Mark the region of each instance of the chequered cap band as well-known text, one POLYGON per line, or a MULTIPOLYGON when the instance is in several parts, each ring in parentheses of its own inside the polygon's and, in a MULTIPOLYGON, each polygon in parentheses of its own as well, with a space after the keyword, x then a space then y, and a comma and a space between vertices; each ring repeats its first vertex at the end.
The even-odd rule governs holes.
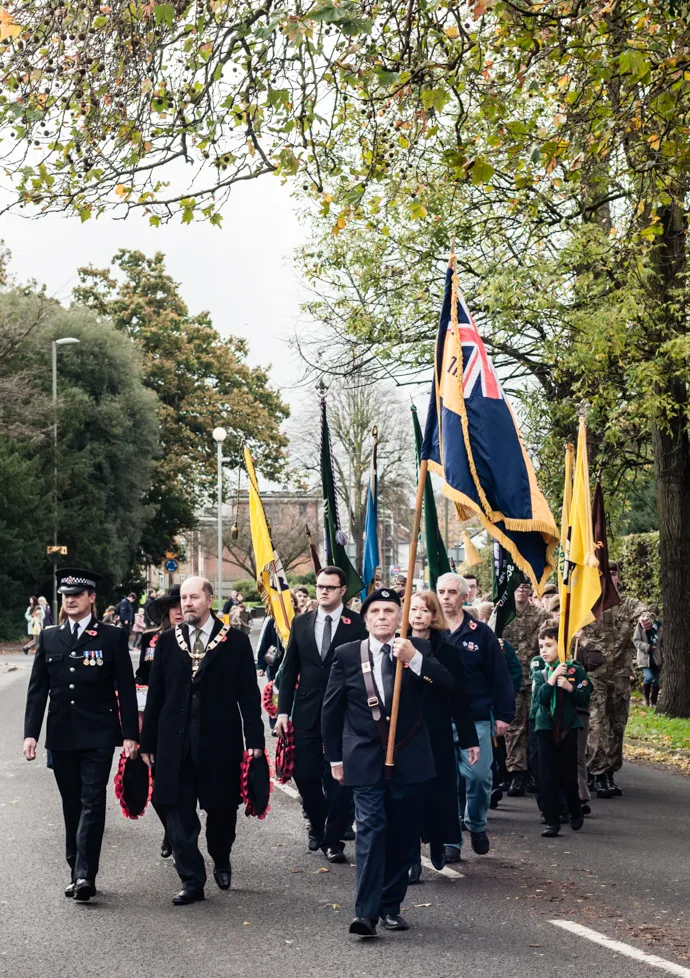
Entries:
POLYGON ((92 579, 81 578, 79 577, 68 576, 61 579, 61 585, 67 585, 71 586, 80 585, 95 588, 97 583, 92 579))

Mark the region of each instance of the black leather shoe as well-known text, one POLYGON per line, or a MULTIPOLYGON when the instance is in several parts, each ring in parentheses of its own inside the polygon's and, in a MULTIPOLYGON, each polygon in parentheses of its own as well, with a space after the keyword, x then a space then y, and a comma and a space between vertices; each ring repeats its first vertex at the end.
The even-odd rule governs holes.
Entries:
POLYGON ((64 896, 68 898, 73 898, 75 894, 75 883, 71 882, 64 890, 64 896))
POLYGON ((446 845, 444 848, 445 863, 448 864, 458 863, 462 861, 461 852, 459 847, 450 845, 446 845))
POLYGON ((621 788, 614 782, 613 771, 609 771, 606 775, 607 780, 609 789, 612 797, 618 797, 622 796, 623 792, 621 788))
POLYGON ((575 818, 571 817, 570 820, 570 824, 571 828, 575 831, 579 831, 582 827, 584 823, 584 819, 583 815, 579 815, 581 816, 575 818))
POLYGON ((421 878, 422 868, 421 861, 417 858, 411 865, 408 871, 408 885, 414 885, 419 883, 421 878))
POLYGON ((324 854, 329 862, 335 864, 343 864, 348 863, 348 859, 342 850, 332 847, 323 849, 324 854))
POLYGON ((310 828, 308 831, 308 850, 313 852, 318 851, 322 847, 323 839, 323 834, 317 834, 310 828))
POLYGON ((178 906, 191 904, 205 899, 203 890, 200 890, 188 888, 183 888, 172 900, 173 904, 178 906))
POLYGON ((559 820, 561 824, 567 824, 570 819, 570 815, 567 807, 559 812, 559 820))
POLYGON ((525 792, 524 780, 525 776, 523 772, 516 772, 513 776, 507 793, 509 797, 520 797, 524 796, 525 792))
POLYGON ((488 853, 490 848, 490 842, 486 832, 484 830, 479 832, 470 832, 471 843, 473 851, 478 854, 483 855, 488 853))
POLYGON ((96 889, 94 883, 87 879, 78 879, 74 885, 74 899, 81 902, 86 902, 92 898, 96 893, 96 889))
POLYGON ((376 927, 377 921, 375 918, 363 917, 356 917, 352 922, 349 929, 349 933, 364 937, 372 937, 376 936, 376 927))
POLYGON ((403 917, 398 914, 387 914, 381 918, 381 922, 386 930, 395 931, 401 931, 408 930, 409 926, 403 917))
POLYGON ((588 802, 582 802, 581 807, 582 815, 587 816, 591 814, 591 807, 588 802))
POLYGON ((231 866, 229 864, 228 867, 224 869, 218 869, 214 867, 213 873, 214 879, 218 887, 222 890, 227 890, 231 888, 232 874, 231 866))
POLYGON ((430 843, 430 859, 434 868, 438 871, 440 871, 446 866, 446 855, 445 848, 442 844, 436 843, 430 843))
POLYGON ((165 833, 161 846, 160 854, 162 858, 169 858, 172 854, 172 847, 169 840, 167 833, 165 833))
POLYGON ((351 841, 355 841, 356 835, 353 828, 347 828, 343 834, 342 839, 343 842, 351 841))
POLYGON ((503 791, 499 788, 497 788, 492 790, 490 798, 490 802, 489 806, 491 810, 496 810, 500 801, 502 800, 503 796, 503 791))
POLYGON ((594 779, 594 789, 596 790, 597 798, 612 798, 612 792, 606 774, 602 773, 603 774, 596 775, 594 779))
POLYGON ((560 831, 560 824, 556 825, 547 825, 544 829, 541 834, 544 837, 555 837, 559 835, 560 831))

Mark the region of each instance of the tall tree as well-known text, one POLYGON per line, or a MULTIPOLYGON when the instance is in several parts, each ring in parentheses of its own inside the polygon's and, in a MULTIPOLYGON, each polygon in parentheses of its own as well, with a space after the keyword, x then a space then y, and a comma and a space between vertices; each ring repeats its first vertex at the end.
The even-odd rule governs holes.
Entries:
POLYGON ((162 453, 155 463, 148 498, 155 514, 144 530, 143 549, 147 558, 158 564, 178 532, 195 525, 197 510, 215 490, 216 468, 216 447, 209 434, 216 425, 223 425, 229 433, 223 447, 224 455, 235 467, 241 460, 243 443, 247 442, 267 478, 276 478, 281 472, 287 438, 280 433, 280 424, 288 415, 288 408, 269 384, 267 370, 246 365, 247 348, 244 340, 234 337, 223 338, 213 327, 207 312, 192 316, 181 297, 178 284, 165 272, 164 257, 160 252, 150 258, 137 251, 120 250, 112 261, 124 277, 118 280, 108 270, 80 269, 81 285, 73 291, 75 300, 107 318, 141 348, 144 361, 144 383, 156 394, 162 453))
MULTIPOLYGON (((58 377, 57 523, 59 544, 68 546, 68 556, 60 562, 93 567, 107 576, 104 588, 110 595, 137 578, 141 535, 151 511, 144 499, 149 483, 152 460, 159 447, 154 395, 143 386, 140 352, 132 341, 85 309, 66 310, 54 301, 43 302, 43 321, 24 338, 5 362, 6 373, 28 378, 29 388, 46 409, 37 428, 28 436, 3 438, 0 454, 0 543, 10 578, 4 596, 0 627, 6 635, 24 610, 28 593, 52 595, 52 569, 45 547, 53 541, 54 501, 51 383, 51 340, 70 335, 80 343, 60 350, 58 377)), ((29 322, 36 307, 34 295, 17 293, 0 297, 0 317, 9 322, 29 322)))

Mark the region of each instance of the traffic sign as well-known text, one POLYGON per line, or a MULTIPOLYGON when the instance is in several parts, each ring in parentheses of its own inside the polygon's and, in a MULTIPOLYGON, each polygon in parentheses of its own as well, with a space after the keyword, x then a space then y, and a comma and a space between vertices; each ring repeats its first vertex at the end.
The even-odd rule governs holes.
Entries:
POLYGON ((68 551, 67 546, 49 545, 47 547, 47 554, 54 554, 67 555, 68 551))
POLYGON ((173 559, 167 559, 164 565, 166 571, 171 574, 176 572, 179 568, 179 564, 177 560, 173 559))

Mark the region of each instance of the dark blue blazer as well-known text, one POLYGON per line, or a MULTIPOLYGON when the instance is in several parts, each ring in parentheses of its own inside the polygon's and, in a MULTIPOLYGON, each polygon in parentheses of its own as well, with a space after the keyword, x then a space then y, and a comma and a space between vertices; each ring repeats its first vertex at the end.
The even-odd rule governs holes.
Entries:
MULTIPOLYGON (((328 762, 343 761, 345 784, 351 786, 363 786, 377 783, 383 778, 385 755, 378 730, 369 706, 362 672, 359 640, 338 647, 335 654, 323 704, 321 720, 325 757, 328 762)), ((434 658, 428 642, 412 638, 413 645, 424 655, 420 677, 410 669, 404 669, 395 743, 399 744, 413 734, 396 754, 394 780, 400 783, 419 783, 434 777, 435 770, 428 732, 424 724, 422 710, 424 693, 431 683, 444 687, 450 695, 454 685, 451 673, 434 658)))

